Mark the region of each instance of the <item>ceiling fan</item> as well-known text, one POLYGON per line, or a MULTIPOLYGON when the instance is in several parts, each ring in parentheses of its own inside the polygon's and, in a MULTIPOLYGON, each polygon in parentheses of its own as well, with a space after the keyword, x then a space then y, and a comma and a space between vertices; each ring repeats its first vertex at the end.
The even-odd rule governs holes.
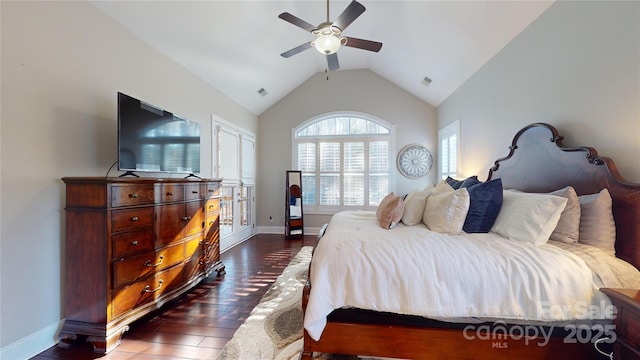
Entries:
POLYGON ((342 32, 357 18, 367 9, 363 5, 353 0, 334 22, 329 21, 329 0, 327 0, 327 21, 315 26, 287 12, 283 12, 278 17, 313 34, 316 38, 310 42, 302 44, 287 51, 281 54, 282 57, 288 58, 314 46, 320 52, 326 55, 329 70, 333 71, 339 69, 339 65, 338 58, 336 53, 341 46, 345 46, 377 52, 381 49, 383 43, 358 38, 342 36, 342 32))

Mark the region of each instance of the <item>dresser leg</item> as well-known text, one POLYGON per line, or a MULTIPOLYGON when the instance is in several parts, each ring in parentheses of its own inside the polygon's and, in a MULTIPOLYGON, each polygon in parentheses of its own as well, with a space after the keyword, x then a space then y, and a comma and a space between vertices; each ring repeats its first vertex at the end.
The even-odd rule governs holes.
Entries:
POLYGON ((217 274, 217 277, 219 277, 226 274, 224 263, 223 265, 221 262, 215 270, 217 274))
POLYGON ((59 336, 59 341, 57 345, 59 347, 65 349, 69 349, 72 345, 77 339, 77 335, 75 334, 66 334, 60 333, 59 336))
POLYGON ((65 349, 69 348, 80 339, 84 339, 86 336, 86 341, 92 345, 94 353, 101 354, 106 354, 121 344, 121 340, 124 333, 130 329, 128 325, 120 327, 107 336, 107 329, 101 326, 97 326, 89 323, 85 323, 69 321, 65 321, 63 327, 58 336, 58 347, 65 349))
POLYGON ((110 336, 106 337, 96 336, 90 336, 86 339, 88 343, 92 344, 93 348, 93 352, 99 354, 106 354, 113 350, 121 344, 122 337, 125 332, 129 330, 129 326, 125 326, 110 336))

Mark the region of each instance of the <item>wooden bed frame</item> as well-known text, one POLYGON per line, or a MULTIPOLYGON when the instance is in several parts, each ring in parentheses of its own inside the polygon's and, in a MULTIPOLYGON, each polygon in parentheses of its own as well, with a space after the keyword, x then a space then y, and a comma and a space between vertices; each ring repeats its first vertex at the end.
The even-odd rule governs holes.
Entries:
MULTIPOLYGON (((530 339, 512 337, 469 340, 461 326, 433 321, 426 325, 408 321, 399 315, 362 316, 354 311, 349 315, 349 310, 339 310, 329 315, 327 325, 318 341, 313 340, 305 329, 302 359, 311 359, 314 352, 414 359, 530 359, 594 359, 603 358, 595 349, 592 343, 566 343, 565 334, 555 334, 545 346, 538 346, 544 342, 542 338, 530 339)), ((536 123, 525 127, 515 135, 506 157, 496 160, 494 166, 490 169, 488 179, 502 178, 504 188, 512 188, 530 192, 549 192, 571 185, 579 195, 596 193, 608 187, 613 200, 613 213, 616 224, 616 256, 627 261, 640 269, 640 185, 624 180, 611 159, 599 156, 596 150, 590 147, 563 147, 562 137, 552 125, 536 123)), ((303 312, 306 308, 312 285, 307 281, 302 301, 303 312)))

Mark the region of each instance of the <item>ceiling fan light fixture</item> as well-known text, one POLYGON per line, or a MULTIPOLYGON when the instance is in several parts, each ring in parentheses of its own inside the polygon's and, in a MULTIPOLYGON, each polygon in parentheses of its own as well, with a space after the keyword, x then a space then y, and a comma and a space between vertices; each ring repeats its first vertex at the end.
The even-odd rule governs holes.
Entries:
POLYGON ((326 55, 333 54, 337 52, 341 45, 341 39, 337 36, 333 34, 319 34, 313 44, 313 46, 321 53, 326 55))
POLYGON ((323 54, 328 55, 336 53, 342 44, 343 44, 342 39, 340 36, 341 30, 330 22, 326 22, 319 25, 319 27, 312 32, 316 37, 315 41, 312 42, 312 46, 316 47, 316 50, 323 54))

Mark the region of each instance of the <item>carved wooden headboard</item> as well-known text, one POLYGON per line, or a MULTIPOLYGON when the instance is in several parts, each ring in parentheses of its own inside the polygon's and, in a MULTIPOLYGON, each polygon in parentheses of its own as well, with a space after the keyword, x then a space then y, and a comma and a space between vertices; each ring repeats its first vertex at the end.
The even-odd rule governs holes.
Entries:
POLYGON ((501 178, 504 188, 511 188, 531 192, 550 192, 570 185, 574 187, 578 195, 597 193, 604 188, 608 189, 613 200, 613 214, 616 225, 616 256, 629 262, 640 269, 640 184, 627 182, 619 173, 613 161, 609 158, 599 156, 596 150, 590 147, 565 147, 561 144, 563 138, 553 126, 541 122, 526 126, 516 134, 509 148, 510 152, 506 157, 496 160, 494 167, 489 170, 489 179, 501 178))

